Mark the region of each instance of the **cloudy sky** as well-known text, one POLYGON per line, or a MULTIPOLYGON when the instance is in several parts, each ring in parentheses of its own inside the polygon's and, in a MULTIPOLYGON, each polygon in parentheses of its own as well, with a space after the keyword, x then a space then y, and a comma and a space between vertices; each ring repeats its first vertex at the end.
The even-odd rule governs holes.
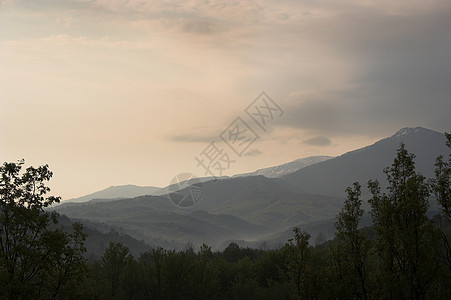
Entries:
POLYGON ((129 184, 164 186, 178 173, 190 172, 203 177, 206 171, 196 161, 216 147, 222 164, 230 162, 222 175, 245 172, 311 155, 338 155, 391 135, 403 127, 421 126, 440 131, 451 130, 451 4, 450 0, 366 1, 306 0, 246 1, 43 0, 0 0, 0 156, 3 162, 24 158, 27 164, 38 165, 48 163, 54 172, 52 183, 54 193, 66 199, 79 196, 114 185, 129 184), (266 124, 263 129, 245 112, 264 102, 253 102, 263 90, 273 101, 266 99, 266 124), (244 129, 258 137, 247 144, 247 137, 238 140, 241 150, 234 152, 222 139, 233 128, 244 129))

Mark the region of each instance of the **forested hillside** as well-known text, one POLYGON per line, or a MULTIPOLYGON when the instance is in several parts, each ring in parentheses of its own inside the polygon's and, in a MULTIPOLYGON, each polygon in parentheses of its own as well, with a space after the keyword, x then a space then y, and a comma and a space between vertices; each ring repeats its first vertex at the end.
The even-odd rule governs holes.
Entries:
MULTIPOLYGON (((348 195, 335 221, 335 238, 327 242, 319 237, 315 239, 301 228, 295 227, 291 238, 281 247, 275 250, 243 248, 232 242, 222 251, 214 251, 205 243, 197 250, 188 244, 183 251, 167 250, 157 247, 133 256, 128 247, 119 242, 110 242, 101 258, 88 261, 84 258, 86 235, 81 224, 75 222, 70 229, 59 227, 58 215, 42 210, 57 201, 59 197, 45 196, 51 190, 44 184, 53 176, 47 166, 31 167, 21 174, 23 162, 5 163, 1 168, 1 220, 0 267, 1 271, 0 295, 6 299, 181 299, 378 299, 449 299, 451 294, 451 153, 447 159, 440 155, 435 162, 435 175, 428 180, 415 169, 415 156, 401 143, 392 164, 384 169, 389 188, 382 190, 378 181, 368 181, 367 186, 372 196, 369 202, 373 226, 360 228, 360 223, 364 214, 361 197, 363 185, 355 181, 346 191, 348 195), (426 215, 431 201, 437 201, 442 211, 432 219, 426 215)), ((451 134, 446 134, 447 146, 451 149, 451 134)))

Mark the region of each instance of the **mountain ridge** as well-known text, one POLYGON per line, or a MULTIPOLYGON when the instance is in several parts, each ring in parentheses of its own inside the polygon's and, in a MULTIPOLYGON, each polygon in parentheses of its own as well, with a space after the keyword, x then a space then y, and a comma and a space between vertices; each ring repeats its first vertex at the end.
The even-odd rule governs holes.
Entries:
POLYGON ((417 170, 427 177, 432 177, 434 173, 434 166, 436 157, 448 153, 448 149, 445 144, 445 138, 444 134, 428 129, 420 127, 411 128, 406 126, 389 137, 380 140, 371 145, 350 151, 334 158, 306 167, 295 172, 281 177, 281 179, 286 181, 296 186, 308 193, 332 196, 343 196, 346 188, 354 182, 358 181, 365 187, 368 180, 378 180, 382 183, 386 182, 383 170, 384 168, 391 165, 401 142, 405 143, 407 151, 416 155, 415 161, 417 170))
POLYGON ((81 203, 65 203, 54 209, 72 218, 102 222, 110 226, 123 228, 123 232, 149 243, 160 241, 168 245, 181 245, 191 242, 205 242, 217 247, 231 240, 255 241, 263 242, 265 237, 273 244, 278 243, 289 234, 292 226, 301 226, 315 234, 322 232, 329 237, 333 232, 333 220, 343 205, 346 194, 345 189, 357 180, 362 184, 362 202, 367 205, 368 193, 365 183, 370 179, 380 181, 383 188, 385 180, 384 168, 391 165, 401 142, 405 143, 408 151, 415 154, 417 169, 427 177, 433 176, 436 156, 449 153, 444 135, 438 132, 420 127, 410 128, 406 127, 386 138, 380 140, 372 144, 305 167, 293 173, 277 178, 269 178, 262 175, 211 179, 203 182, 203 197, 194 207, 181 209, 172 204, 166 196, 142 196, 106 202, 96 201, 81 203))
MULTIPOLYGON (((60 204, 67 203, 81 203, 91 201, 107 201, 131 198, 147 195, 156 196, 161 196, 168 193, 170 185, 165 187, 147 186, 141 186, 130 184, 125 185, 116 185, 79 197, 65 200, 60 204)), ((269 178, 277 178, 313 164, 332 158, 332 156, 311 156, 302 158, 279 165, 259 169, 253 172, 247 173, 237 174, 230 177, 226 176, 215 178, 215 180, 219 180, 229 178, 255 176, 262 175, 269 178)), ((212 177, 202 177, 197 179, 201 182, 211 181, 212 177)))
POLYGON ((321 162, 334 157, 331 156, 311 156, 302 158, 278 165, 259 169, 253 172, 238 174, 231 176, 236 177, 253 176, 262 175, 269 178, 278 178, 284 175, 292 173, 307 166, 321 162))

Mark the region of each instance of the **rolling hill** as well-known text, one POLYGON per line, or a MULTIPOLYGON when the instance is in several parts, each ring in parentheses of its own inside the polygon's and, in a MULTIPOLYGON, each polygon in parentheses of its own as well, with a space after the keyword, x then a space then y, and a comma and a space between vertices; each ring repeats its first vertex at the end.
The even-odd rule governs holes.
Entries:
MULTIPOLYGON (((239 240, 245 243, 262 243, 266 240, 274 246, 290 235, 292 226, 300 226, 311 232, 312 237, 322 231, 329 239, 333 234, 333 220, 341 208, 345 197, 345 189, 357 180, 364 186, 369 179, 376 179, 382 182, 386 181, 382 170, 392 163, 400 143, 404 142, 408 150, 416 155, 417 169, 428 177, 433 175, 435 159, 439 154, 448 155, 444 134, 419 127, 402 129, 392 136, 381 140, 369 146, 307 166, 293 173, 277 178, 269 178, 261 175, 214 179, 204 179, 202 184, 203 192, 202 198, 193 208, 181 209, 171 204, 166 194, 159 196, 148 195, 122 199, 94 200, 82 203, 65 203, 53 209, 72 218, 92 221, 116 228, 120 228, 125 233, 139 240, 144 240, 152 246, 164 245, 177 249, 190 242, 196 245, 206 243, 216 247, 223 247, 228 241, 239 240)), ((364 187, 363 192, 364 198, 369 196, 364 187)))

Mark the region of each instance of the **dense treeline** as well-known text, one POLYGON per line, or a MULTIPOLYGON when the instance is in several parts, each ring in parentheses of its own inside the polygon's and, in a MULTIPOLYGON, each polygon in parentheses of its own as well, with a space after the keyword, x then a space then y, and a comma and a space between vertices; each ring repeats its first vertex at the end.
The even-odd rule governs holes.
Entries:
MULTIPOLYGON (((1 167, 2 179, 0 190, 1 199, 0 280, 0 297, 7 299, 307 299, 451 299, 451 154, 447 161, 442 157, 437 158, 435 177, 428 180, 415 170, 414 158, 401 143, 393 164, 384 170, 389 186, 384 193, 378 181, 369 181, 367 186, 371 193, 370 214, 374 223, 371 227, 360 229, 359 224, 363 214, 361 194, 362 186, 357 182, 347 189, 347 198, 337 218, 335 239, 313 247, 310 234, 294 227, 293 236, 281 249, 269 250, 242 248, 233 242, 222 252, 214 252, 205 244, 198 249, 188 248, 184 251, 174 251, 157 248, 134 257, 129 253, 129 249, 120 243, 111 243, 100 260, 88 264, 82 255, 84 238, 80 224, 76 224, 69 232, 59 229, 55 215, 44 212, 43 208, 60 199, 44 196, 49 191, 43 183, 52 177, 46 166, 36 169, 29 167, 23 176, 18 176, 22 164, 6 163, 1 167), (426 216, 431 201, 437 201, 443 212, 431 219, 426 216)), ((451 149, 451 135, 446 133, 447 144, 451 149)))
MULTIPOLYGON (((111 243, 101 260, 90 266, 90 276, 83 286, 86 298, 99 299, 364 299, 390 299, 389 287, 380 282, 385 275, 384 271, 378 269, 379 259, 375 252, 368 255, 366 269, 367 279, 362 283, 350 253, 343 250, 335 240, 313 248, 305 243, 310 236, 296 229, 295 239, 279 250, 265 250, 242 248, 232 242, 223 252, 213 252, 206 244, 196 253, 191 249, 176 252, 159 248, 143 254, 137 259, 128 254, 127 248, 119 244, 111 243)), ((451 298, 450 273, 443 265, 436 270, 433 281, 429 282, 430 287, 418 299, 447 299, 451 298)), ((417 299, 411 292, 410 287, 399 287, 397 293, 405 295, 391 295, 392 299, 417 299)))

